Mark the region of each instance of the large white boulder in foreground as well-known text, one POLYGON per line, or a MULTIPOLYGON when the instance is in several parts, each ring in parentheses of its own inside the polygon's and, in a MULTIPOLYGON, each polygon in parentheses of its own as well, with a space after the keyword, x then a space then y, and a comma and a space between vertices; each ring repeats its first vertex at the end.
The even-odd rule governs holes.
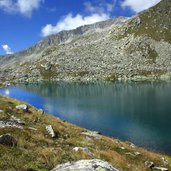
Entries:
POLYGON ((63 164, 61 164, 57 166, 53 169, 50 171, 118 171, 118 170, 114 168, 114 167, 107 162, 97 159, 92 159, 94 160, 81 160, 74 162, 70 162, 63 164))

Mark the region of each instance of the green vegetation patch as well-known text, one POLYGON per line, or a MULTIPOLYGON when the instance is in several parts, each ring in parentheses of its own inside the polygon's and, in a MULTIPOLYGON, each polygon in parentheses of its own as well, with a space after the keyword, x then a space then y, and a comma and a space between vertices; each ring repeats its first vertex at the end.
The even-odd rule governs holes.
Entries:
MULTIPOLYGON (((7 171, 19 171, 17 170, 26 171, 30 170, 35 171, 47 171, 53 168, 58 164, 64 163, 70 161, 75 161, 83 159, 93 159, 95 158, 104 160, 110 162, 112 165, 120 170, 130 171, 134 168, 141 171, 148 170, 144 164, 144 161, 153 161, 156 165, 160 166, 164 166, 170 170, 171 169, 170 165, 165 166, 161 160, 162 155, 147 151, 138 147, 132 148, 128 143, 124 142, 101 135, 100 139, 92 136, 84 135, 81 133, 87 131, 86 129, 80 128, 69 123, 65 122, 46 114, 46 113, 43 114, 35 108, 29 105, 29 111, 25 112, 16 109, 16 105, 22 104, 24 103, 12 99, 0 96, 0 110, 4 111, 0 113, 0 119, 1 121, 5 119, 10 118, 12 115, 20 119, 26 123, 23 125, 23 129, 11 127, 0 128, 0 135, 7 134, 11 134, 17 141, 17 146, 12 147, 0 144, 0 170, 7 171), (57 135, 55 138, 51 138, 47 132, 45 128, 48 125, 52 125, 53 128, 57 135), (77 151, 72 150, 75 147, 79 147, 86 148, 90 151, 88 153, 81 150, 77 151), (135 154, 135 152, 139 152, 140 156, 134 156, 129 154, 135 154)), ((165 158, 170 160, 170 157, 164 156, 165 158)))
POLYGON ((128 47, 126 48, 126 52, 130 54, 135 53, 137 51, 138 51, 142 54, 141 55, 148 59, 148 62, 151 64, 155 63, 158 56, 158 54, 155 49, 150 46, 146 41, 145 44, 140 43, 138 46, 133 44, 132 44, 128 47))
POLYGON ((146 36, 151 38, 157 41, 159 41, 163 40, 169 43, 171 43, 171 24, 170 26, 171 20, 171 1, 169 0, 162 0, 160 3, 153 7, 145 11, 144 11, 134 18, 129 22, 125 25, 124 25, 120 28, 119 29, 115 28, 110 32, 111 36, 111 38, 116 38, 114 39, 119 40, 131 34, 132 34, 135 36, 146 36), (118 33, 115 35, 114 37, 114 33, 118 33))

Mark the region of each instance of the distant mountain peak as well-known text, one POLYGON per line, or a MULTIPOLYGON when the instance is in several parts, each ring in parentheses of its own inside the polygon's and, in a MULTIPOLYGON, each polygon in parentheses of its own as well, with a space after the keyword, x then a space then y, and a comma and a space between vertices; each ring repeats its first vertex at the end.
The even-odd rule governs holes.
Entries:
POLYGON ((21 81, 26 81, 28 82, 40 80, 122 80, 163 79, 171 79, 171 0, 162 0, 161 2, 147 10, 146 10, 131 18, 120 17, 89 25, 82 26, 72 30, 59 32, 59 33, 46 37, 35 45, 25 50, 12 55, 9 55, 0 59, 0 64, 1 68, 0 73, 0 79, 3 82, 8 80, 16 82, 21 81))

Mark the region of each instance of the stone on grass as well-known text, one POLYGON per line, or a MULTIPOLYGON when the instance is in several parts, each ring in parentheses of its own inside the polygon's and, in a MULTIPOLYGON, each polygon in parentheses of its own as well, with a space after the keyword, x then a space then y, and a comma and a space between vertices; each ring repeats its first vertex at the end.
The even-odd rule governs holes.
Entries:
POLYGON ((134 144, 130 142, 127 143, 129 144, 131 148, 136 148, 135 144, 134 144))
POLYGON ((12 115, 10 119, 9 120, 9 121, 14 122, 20 125, 25 125, 25 122, 18 118, 12 115))
POLYGON ((169 169, 161 167, 154 167, 155 170, 162 171, 169 171, 169 169))
POLYGON ((146 161, 145 164, 145 166, 151 169, 154 168, 154 162, 148 161, 146 161))
POLYGON ((123 147, 120 147, 120 149, 125 150, 127 148, 123 147))
POLYGON ((129 155, 133 157, 136 157, 140 155, 140 153, 138 152, 130 153, 132 152, 128 152, 124 154, 129 155))
POLYGON ((29 127, 30 130, 37 131, 37 129, 32 127, 29 127))
POLYGON ((44 113, 43 109, 39 109, 38 111, 40 114, 44 114, 44 113))
POLYGON ((164 164, 166 165, 170 164, 168 163, 170 162, 163 157, 161 159, 164 164))
POLYGON ((17 145, 17 142, 15 138, 9 134, 3 134, 5 135, 1 135, 0 138, 0 144, 10 146, 12 147, 17 145))
POLYGON ((74 162, 70 162, 63 164, 58 165, 53 169, 50 171, 118 171, 117 169, 112 166, 112 165, 107 162, 97 159, 92 159, 94 160, 81 160, 74 162))
POLYGON ((26 104, 23 104, 16 106, 16 109, 21 110, 25 112, 28 112, 28 106, 26 104))
POLYGON ((77 152, 81 151, 88 155, 92 156, 92 154, 88 148, 89 147, 75 147, 74 146, 73 151, 77 152))
POLYGON ((141 155, 141 153, 139 152, 135 152, 133 153, 137 156, 141 155))
POLYGON ((1 120, 0 123, 0 128, 4 128, 9 127, 16 128, 23 129, 23 125, 22 127, 21 124, 20 124, 14 120, 8 119, 4 120, 1 120))
POLYGON ((52 138, 56 137, 56 135, 53 129, 52 125, 48 125, 47 124, 46 129, 48 133, 52 138))
POLYGON ((83 132, 80 134, 85 135, 96 138, 96 139, 100 139, 101 138, 101 134, 100 136, 99 132, 94 131, 90 131, 88 130, 87 132, 83 132))

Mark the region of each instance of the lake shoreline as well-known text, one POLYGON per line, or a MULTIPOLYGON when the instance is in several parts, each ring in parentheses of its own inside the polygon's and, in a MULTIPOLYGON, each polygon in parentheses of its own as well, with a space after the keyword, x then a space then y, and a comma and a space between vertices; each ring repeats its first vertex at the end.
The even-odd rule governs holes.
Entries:
MULTIPOLYGON (((163 155, 148 151, 142 148, 140 148, 129 142, 123 142, 119 140, 107 137, 99 134, 95 132, 92 132, 56 118, 45 113, 44 114, 39 110, 31 106, 26 104, 27 105, 30 112, 29 113, 16 110, 14 107, 20 104, 24 104, 26 103, 20 101, 5 97, 0 96, 1 101, 4 105, 0 107, 3 112, 3 119, 6 114, 5 107, 11 106, 10 115, 14 114, 18 118, 25 122, 24 128, 21 130, 26 137, 25 132, 35 132, 36 135, 39 132, 39 134, 44 135, 41 141, 48 141, 49 145, 44 149, 55 148, 55 143, 58 147, 60 143, 60 145, 62 150, 66 151, 67 150, 71 152, 67 155, 71 155, 72 160, 89 159, 93 158, 97 158, 97 154, 101 154, 98 158, 109 162, 115 167, 119 169, 131 170, 134 168, 139 168, 139 167, 143 170, 149 169, 145 164, 146 161, 151 161, 155 163, 155 166, 171 167, 171 158, 169 156, 163 155), (45 128, 45 124, 51 124, 56 133, 58 131, 58 137, 52 138, 46 133, 45 128), (33 118, 39 117, 40 121, 36 121, 36 124, 32 123, 33 118), (73 148, 81 146, 79 152, 73 151, 73 148), (74 140, 69 147, 62 147, 66 142, 70 144, 74 140), (170 164, 164 166, 163 158, 170 163, 170 164), (123 165, 123 161, 129 163, 129 166, 126 164, 123 165), (63 139, 66 135, 70 136, 65 139, 63 139), (33 129, 32 131, 28 130, 29 127, 33 129), (83 151, 84 148, 88 149, 88 151, 83 151), (40 130, 41 131, 34 131, 34 129, 40 130), (80 134, 80 138, 78 138, 78 134, 80 134), (62 142, 58 141, 62 138, 62 142), (94 152, 93 148, 97 149, 94 152), (117 160, 116 156, 119 157, 117 160), (84 133, 86 135, 81 135, 84 133), (74 156, 78 156, 75 158, 74 156), (43 138, 45 136, 45 139, 43 138)), ((0 134, 9 133, 13 135, 16 139, 19 138, 17 147, 13 147, 13 150, 19 150, 22 144, 26 143, 25 146, 30 146, 22 136, 22 135, 18 136, 18 128, 0 128, 0 134)), ((51 169, 57 164, 63 163, 64 161, 60 159, 60 161, 56 161, 53 165, 53 167, 48 166, 51 169)), ((7 148, 2 145, 0 145, 2 147, 1 151, 2 155, 4 147, 7 151, 7 148)), ((36 144, 36 148, 43 148, 43 146, 37 145, 36 144)), ((37 139, 37 144, 39 144, 39 140, 35 136, 34 139, 37 139)), ((30 168, 36 167, 35 164, 30 168)), ((8 155, 13 155, 12 152, 8 155)), ((0 164, 0 168, 3 166, 0 164)), ((31 139, 27 141, 32 141, 31 139)), ((28 153, 30 153, 28 148, 28 153)), ((33 153, 32 155, 37 155, 33 153)), ((65 159, 66 162, 68 159, 65 159)), ((65 154, 63 157, 65 158, 65 154)), ((47 166, 43 166, 46 168, 47 166)))
MULTIPOLYGON (((111 82, 105 81, 107 82, 102 81, 90 82, 70 82, 62 81, 64 82, 58 81, 59 82, 54 81, 48 82, 49 81, 45 82, 31 83, 25 86, 30 88, 35 86, 39 89, 41 88, 43 91, 44 89, 41 85, 39 88, 39 85, 44 84, 50 84, 50 90, 53 90, 53 85, 55 82, 55 86, 58 86, 60 91, 58 92, 61 92, 61 88, 59 87, 66 87, 65 89, 68 91, 68 88, 66 88, 71 86, 72 87, 72 91, 75 86, 77 87, 76 89, 77 91, 79 87, 83 85, 83 86, 90 87, 96 87, 98 88, 101 93, 102 90, 105 90, 106 85, 110 87, 111 87, 116 84, 122 85, 123 84, 127 84, 132 87, 132 85, 136 85, 137 88, 140 82, 125 82, 119 81, 115 82, 111 82), (101 87, 102 84, 102 89, 99 89, 98 87, 101 87)), ((112 135, 114 133, 110 134, 101 128, 101 130, 100 130, 96 128, 90 127, 87 125, 73 122, 73 121, 65 117, 56 115, 56 116, 75 124, 88 129, 97 130, 101 132, 105 135, 112 137, 117 137, 122 140, 125 141, 130 141, 138 145, 147 149, 155 151, 162 151, 161 149, 157 149, 157 147, 154 148, 152 145, 146 146, 140 143, 138 143, 129 139, 116 134, 112 135)), ((155 86, 156 82, 157 83, 162 86, 165 85, 165 82, 161 81, 155 82, 157 81, 142 81, 141 84, 143 84, 141 88, 148 85, 151 87, 155 86)), ((70 108, 68 107, 68 111, 64 113, 70 115, 71 112, 69 110, 70 108)), ((18 86, 20 86, 25 89, 23 84, 19 84, 18 86)), ((31 103, 34 106, 39 108, 43 108, 41 106, 39 107, 31 103)), ((114 126, 116 124, 115 121, 115 119, 113 119, 114 126)), ((91 93, 86 90, 85 93, 91 93)), ((114 132, 119 128, 117 128, 113 130, 114 132)), ((166 150, 162 152, 164 153, 168 152, 166 150)), ((96 95, 97 94, 96 89, 95 92, 93 91, 96 95)), ((47 97, 49 95, 45 94, 43 94, 47 97)), ((17 99, 22 100, 21 98, 17 98, 17 99)), ((47 87, 46 89, 45 87, 46 91, 48 91, 47 87)), ((55 95, 55 89, 53 95, 55 95)), ((27 103, 30 103, 28 100, 27 103)), ((93 112, 92 115, 94 116, 93 112)), ((47 111, 46 111, 46 112, 50 113, 47 111)), ((51 114, 54 115, 54 113, 51 114)), ((149 120, 151 120, 150 117, 149 120)), ((126 88, 125 86, 124 89, 126 88)), ((81 89, 80 92, 82 91, 81 89)), ((30 98, 32 99, 31 96, 30 98)), ((57 113, 59 112, 54 112, 57 113)), ((146 136, 145 139, 147 138, 146 136)), ((92 91, 90 92, 92 93, 92 91)), ((69 95, 70 93, 67 95, 69 95)), ((144 139, 143 141, 145 141, 144 139)), ((170 154, 169 152, 168 154, 170 154)), ((7 88, 8 90, 8 87, 7 88)), ((18 93, 18 90, 17 91, 18 93)), ((117 122, 117 119, 116 120, 117 122)), ((157 121, 156 122, 157 124, 157 121)), ((160 134, 159 135, 160 137, 160 134)))
POLYGON ((123 82, 147 82, 151 83, 162 82, 171 83, 171 79, 163 79, 152 77, 139 77, 137 78, 127 78, 111 80, 100 79, 102 80, 92 79, 89 80, 85 79, 54 79, 48 80, 44 79, 42 80, 22 81, 18 80, 0 81, 0 88, 3 88, 11 85, 26 84, 38 84, 44 82, 54 82, 75 83, 86 84, 93 83, 91 84, 98 83, 106 83, 123 82))

